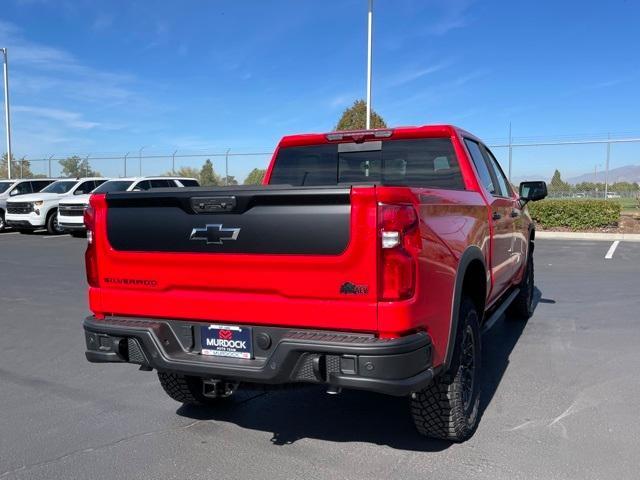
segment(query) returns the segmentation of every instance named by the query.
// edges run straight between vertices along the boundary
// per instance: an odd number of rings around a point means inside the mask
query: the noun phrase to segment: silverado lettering
[[[106,277],[103,279],[106,284],[133,285],[134,286],[139,286],[156,287],[158,282],[154,280],[142,279],[118,278]]]
[[[533,314],[535,228],[525,204],[546,197],[545,182],[524,182],[516,193],[489,149],[477,137],[452,125],[430,126],[286,136],[279,142],[262,185],[190,188],[93,194],[85,214],[88,236],[86,263],[91,315],[84,323],[89,362],[129,362],[155,370],[167,395],[182,403],[214,405],[220,397],[231,395],[243,381],[252,384],[317,383],[336,394],[344,387],[410,397],[412,418],[420,434],[460,442],[472,436],[479,418],[481,379],[481,334],[506,312],[508,320],[525,319]],[[117,288],[122,285],[156,286],[161,282],[162,290]],[[114,340],[96,342],[106,336]],[[156,280],[142,280],[151,274]]]

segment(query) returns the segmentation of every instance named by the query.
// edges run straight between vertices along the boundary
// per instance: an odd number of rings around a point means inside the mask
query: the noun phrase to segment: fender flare
[[[486,262],[483,254],[481,250],[478,246],[472,245],[467,248],[462,255],[459,260],[455,278],[454,291],[452,301],[450,329],[444,364],[443,371],[447,371],[451,363],[457,334],[459,310],[462,296],[462,290],[465,276],[468,266],[472,261],[477,260],[481,262],[486,274]]]

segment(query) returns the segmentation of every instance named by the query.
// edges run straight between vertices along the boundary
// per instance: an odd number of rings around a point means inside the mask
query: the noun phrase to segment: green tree
[[[581,192],[590,192],[595,190],[595,184],[592,182],[582,182],[575,185],[575,187],[576,191]]]
[[[214,172],[213,164],[210,159],[207,159],[204,164],[199,174],[200,184],[204,186],[217,186],[222,184],[222,180],[220,176]]]
[[[177,169],[175,173],[170,171],[163,174],[166,176],[175,176],[189,178],[193,178],[200,181],[200,172],[196,169],[192,167],[182,166]]]
[[[17,161],[12,154],[11,167],[11,174],[12,178],[32,178],[33,174],[30,168],[30,161],[23,159]],[[7,155],[5,152],[2,156],[0,163],[0,178],[8,178],[7,165]]]
[[[560,172],[556,169],[550,182],[549,187],[549,191],[558,193],[561,192],[568,192],[572,190],[570,185],[562,180]]]
[[[80,177],[91,177],[100,176],[99,172],[92,169],[87,158],[82,158],[75,155],[58,161],[62,168],[62,177],[71,177],[75,178]]]
[[[224,178],[223,179],[223,184],[226,185],[238,185],[238,181],[236,180],[234,176],[230,175],[229,176],[228,175],[225,183]]]
[[[353,105],[345,110],[335,128],[336,131],[347,130],[358,130],[366,128],[366,104],[364,100],[356,100]],[[372,110],[371,115],[371,124],[372,128],[386,128],[387,126],[382,117]]]
[[[261,184],[263,180],[266,173],[265,169],[254,168],[246,177],[243,183],[245,185],[257,185]]]
[[[638,184],[634,182],[629,182],[624,181],[620,182],[616,182],[609,186],[609,190],[615,192],[621,193],[625,192],[634,192],[638,191]]]

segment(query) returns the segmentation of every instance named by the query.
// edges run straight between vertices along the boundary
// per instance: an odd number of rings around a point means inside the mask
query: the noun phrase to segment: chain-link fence
[[[633,199],[637,195],[640,178],[640,135],[610,135],[604,138],[542,138],[522,137],[507,139],[495,139],[487,142],[514,185],[524,180],[544,180],[548,182],[551,196],[565,198],[610,198]],[[231,149],[191,152],[176,151],[156,153],[146,149],[128,153],[104,155],[76,155],[76,169],[63,169],[64,160],[69,157],[54,155],[46,157],[17,159],[13,166],[13,177],[38,176],[54,177],[90,175],[96,173],[109,177],[140,176],[175,174],[199,177],[207,161],[211,162],[216,183],[223,184],[245,183],[254,169],[266,169],[272,154],[266,149],[262,151],[243,151],[240,147]]]

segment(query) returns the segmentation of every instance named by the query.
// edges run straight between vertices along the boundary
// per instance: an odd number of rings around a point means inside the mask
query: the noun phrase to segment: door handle
[[[497,212],[494,212],[492,215],[492,219],[494,220],[498,220],[502,218],[501,214]]]
[[[519,217],[520,213],[519,211],[514,209],[514,211],[513,209],[510,215],[513,218]]]

